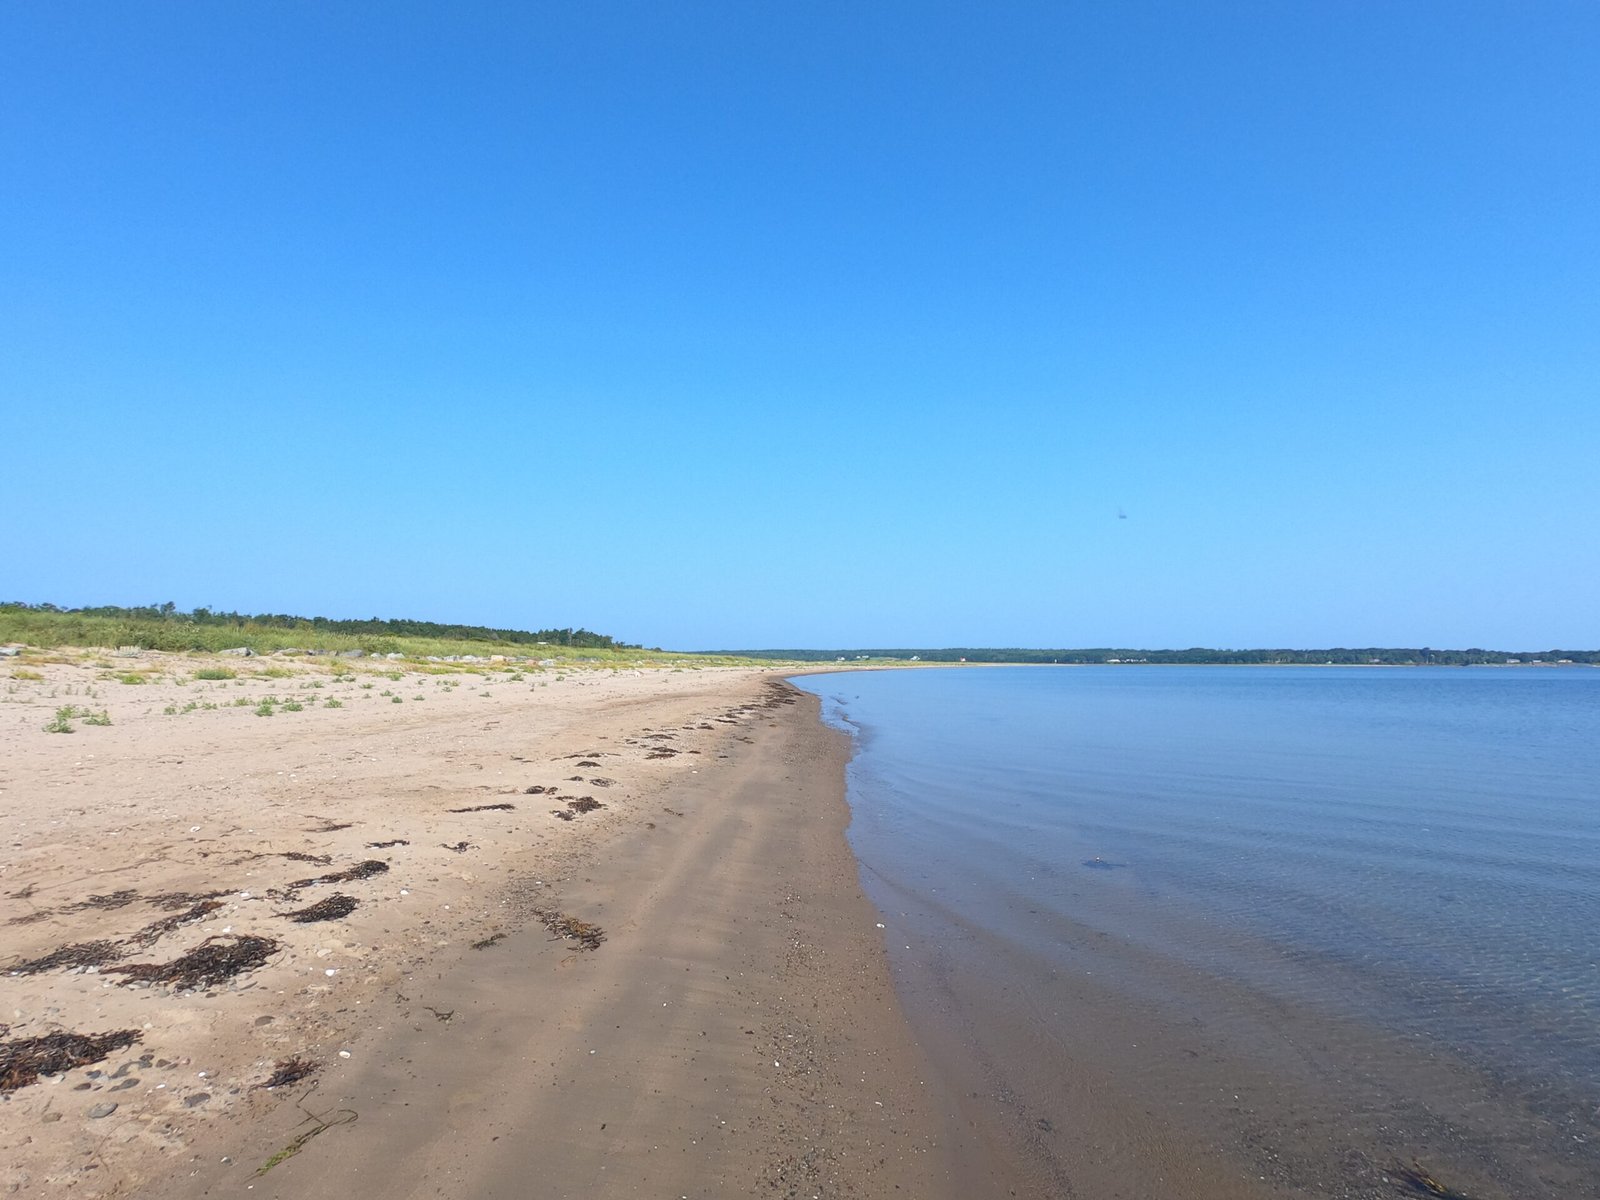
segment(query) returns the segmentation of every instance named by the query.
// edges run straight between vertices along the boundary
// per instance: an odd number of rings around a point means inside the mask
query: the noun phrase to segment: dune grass
[[[323,654],[357,651],[367,654],[400,654],[411,660],[470,655],[485,658],[495,656],[568,667],[695,667],[734,665],[774,665],[730,655],[703,655],[631,648],[589,648],[477,640],[398,636],[354,636],[302,628],[257,625],[249,621],[233,625],[198,624],[181,620],[143,620],[0,606],[0,642],[14,642],[41,649],[135,647],[146,650],[211,653],[245,646],[260,656],[283,650],[313,651]]]

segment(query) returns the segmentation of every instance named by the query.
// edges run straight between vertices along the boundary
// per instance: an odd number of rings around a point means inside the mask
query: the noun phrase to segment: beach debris
[[[116,973],[128,976],[128,981],[171,984],[182,990],[197,990],[226,982],[241,974],[263,966],[269,957],[280,948],[275,939],[251,935],[220,935],[208,939],[197,948],[167,963],[144,963],[105,968],[107,974]]]
[[[1110,861],[1098,856],[1083,861],[1082,865],[1088,869],[1106,870],[1125,869],[1129,864],[1118,862]]]
[[[342,823],[336,822],[329,818],[314,814],[303,814],[309,819],[320,822],[319,826],[311,828],[306,832],[319,833],[330,833],[353,827],[353,823]]]
[[[584,759],[577,762],[576,765],[581,768],[591,768],[601,766],[600,762],[593,759]]]
[[[304,1058],[295,1056],[275,1062],[273,1073],[266,1080],[253,1086],[253,1089],[272,1089],[293,1084],[314,1074],[320,1069],[320,1064]]]
[[[1414,1194],[1437,1197],[1441,1200],[1472,1200],[1468,1196],[1441,1183],[1433,1177],[1414,1159],[1410,1167],[1396,1160],[1387,1171],[1395,1185]]]
[[[6,973],[13,976],[30,976],[53,970],[103,966],[118,961],[124,954],[118,943],[106,940],[65,945],[39,958],[17,962],[6,968]]]
[[[577,813],[584,814],[605,807],[603,803],[590,796],[580,797],[567,802],[568,808]]]
[[[590,778],[588,782],[593,786],[608,788],[615,785],[615,781],[611,779],[602,777]]]
[[[102,910],[112,910],[124,907],[141,899],[137,892],[132,889],[122,889],[108,895],[91,895],[86,900],[63,906],[59,911],[65,913],[75,913],[91,909]]]
[[[464,840],[454,844],[441,844],[442,848],[459,854],[463,853],[472,848],[471,844]]]
[[[331,1119],[311,1113],[312,1126],[294,1137],[288,1144],[273,1155],[254,1173],[257,1178],[263,1176],[280,1163],[296,1155],[315,1137],[329,1129],[354,1122],[359,1115],[353,1110],[346,1109],[335,1112]]]
[[[552,810],[552,815],[559,819],[566,821],[571,821],[575,819],[575,814],[567,810],[559,809],[557,810]]]
[[[533,913],[555,937],[578,942],[580,949],[596,950],[605,939],[605,933],[600,926],[552,909],[534,909]]]
[[[148,903],[157,908],[167,911],[172,911],[188,905],[193,905],[206,901],[223,898],[232,894],[231,888],[207,893],[173,892],[153,895],[145,898]]]
[[[58,1074],[74,1068],[102,1061],[114,1051],[128,1047],[141,1040],[142,1032],[130,1029],[97,1034],[83,1034],[64,1032],[0,1042],[0,1091],[11,1091],[35,1083],[42,1074]]]
[[[186,910],[158,920],[133,934],[127,939],[127,943],[144,948],[151,946],[163,936],[183,926],[203,919],[224,906],[218,899],[205,899],[196,903]]]
[[[653,749],[645,756],[647,760],[664,759],[676,756],[680,753],[678,750],[668,747],[659,747]]]
[[[431,1014],[440,1022],[447,1024],[453,1019],[455,1010],[442,1011],[427,1005],[421,1006]]]
[[[294,861],[311,863],[317,865],[329,865],[332,860],[332,855],[318,855],[296,851],[278,852],[275,856]]]
[[[346,870],[296,881],[289,884],[287,891],[291,893],[307,887],[328,883],[340,883],[366,879],[389,870],[389,864],[381,860],[366,860]]]
[[[461,814],[488,811],[510,811],[515,809],[515,804],[502,802],[446,810],[453,814]]]
[[[488,949],[501,941],[507,936],[505,931],[497,931],[485,937],[471,943],[471,948],[478,950]]]
[[[297,923],[310,923],[340,919],[350,914],[358,905],[358,901],[348,895],[336,894],[306,908],[291,912],[276,914]]]
[[[393,840],[368,843],[365,844],[365,848],[380,848],[378,849],[391,848],[397,846],[407,846],[411,843],[405,839],[393,839]]]
[[[533,785],[524,789],[524,794],[537,795],[555,791],[554,787],[547,787],[540,785]]]

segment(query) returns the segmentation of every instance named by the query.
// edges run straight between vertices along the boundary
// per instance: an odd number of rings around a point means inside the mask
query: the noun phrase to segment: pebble
[[[114,1102],[101,1102],[89,1109],[87,1115],[91,1119],[100,1119],[111,1115],[117,1110],[118,1104]]]
[[[210,1093],[200,1092],[191,1095],[185,1098],[184,1103],[185,1107],[189,1108],[193,1108],[208,1102],[211,1098]]]
[[[43,1123],[53,1123],[62,1120],[62,1113],[51,1111],[43,1114],[41,1118]]]

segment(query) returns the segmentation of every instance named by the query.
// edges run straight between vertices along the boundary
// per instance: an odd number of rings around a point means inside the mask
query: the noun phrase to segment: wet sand
[[[22,664],[31,673],[0,707],[4,825],[5,1039],[126,1029],[138,1042],[85,1065],[0,1094],[0,1142],[9,1187],[21,1194],[69,1185],[77,1195],[714,1196],[954,1196],[973,1171],[997,1176],[958,1145],[962,1133],[909,1033],[890,981],[881,932],[844,839],[846,738],[820,725],[815,703],[765,671],[528,674],[507,666],[472,675],[389,674],[330,663],[239,663],[240,680],[196,681],[194,660],[150,657],[108,668],[148,673],[150,682],[124,686],[91,661]],[[242,936],[272,939],[266,964],[193,989],[109,973],[126,964],[168,964],[205,945],[235,947]],[[19,963],[97,939],[118,945],[105,966],[11,974]],[[164,918],[154,899],[176,892],[215,896],[215,907],[139,946],[127,940]],[[71,699],[112,722],[46,735],[43,721]],[[351,913],[302,925],[282,916],[338,894],[356,901]],[[604,931],[596,949],[550,931],[565,916]],[[293,1085],[265,1088],[276,1066],[299,1058],[319,1068]],[[336,884],[302,883],[371,860],[388,869]],[[271,718],[254,715],[267,694],[280,702]]]

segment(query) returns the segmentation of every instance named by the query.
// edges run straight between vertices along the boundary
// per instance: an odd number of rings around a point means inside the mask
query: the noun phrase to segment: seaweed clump
[[[243,973],[259,968],[280,948],[275,939],[249,935],[210,938],[194,950],[168,963],[140,963],[108,968],[106,972],[128,975],[130,981],[171,984],[183,990],[196,990],[224,983]]]
[[[344,871],[295,881],[288,885],[290,891],[326,883],[340,883],[366,879],[389,870],[389,863],[379,860],[366,860]]]
[[[296,1056],[278,1061],[268,1079],[254,1086],[263,1089],[271,1089],[295,1083],[317,1072],[321,1065],[313,1061]]]
[[[353,897],[341,894],[336,894],[304,909],[278,915],[297,923],[311,923],[339,919],[349,915],[359,904]]]
[[[120,960],[123,952],[115,941],[103,940],[65,945],[39,958],[18,962],[7,968],[7,973],[16,976],[30,976],[52,970],[102,966]]]
[[[186,910],[158,920],[131,935],[127,940],[131,944],[143,947],[151,946],[162,936],[183,926],[203,919],[211,913],[223,907],[222,903],[215,899],[203,899]]]
[[[115,1050],[126,1048],[141,1040],[141,1031],[131,1029],[97,1034],[82,1034],[62,1032],[36,1037],[0,1042],[0,1091],[11,1091],[35,1083],[42,1074],[56,1074],[78,1067],[101,1061]]]
[[[472,806],[448,810],[451,814],[460,814],[490,811],[509,811],[515,808],[515,804],[502,802]]]
[[[599,925],[553,910],[535,910],[535,914],[551,933],[560,938],[577,942],[581,949],[596,950],[605,939],[605,933]]]
[[[1389,1173],[1399,1187],[1414,1194],[1436,1197],[1440,1200],[1472,1200],[1468,1196],[1438,1181],[1414,1160],[1409,1167],[1397,1161],[1389,1169]]]

